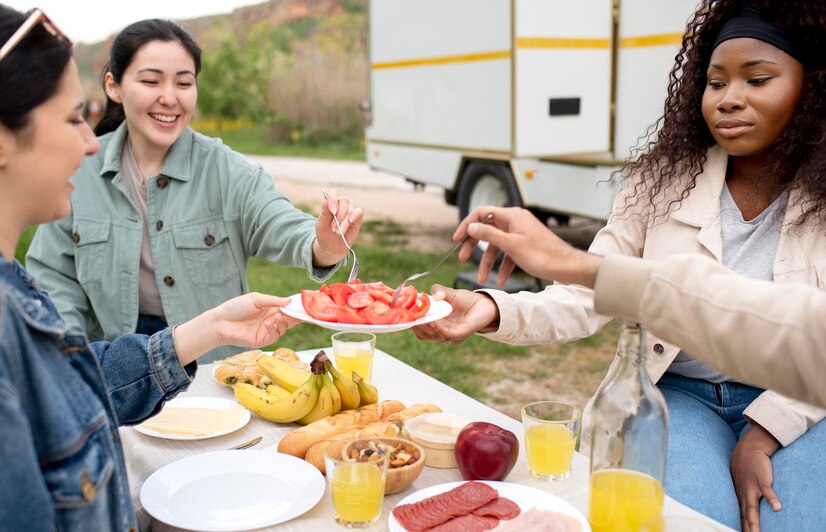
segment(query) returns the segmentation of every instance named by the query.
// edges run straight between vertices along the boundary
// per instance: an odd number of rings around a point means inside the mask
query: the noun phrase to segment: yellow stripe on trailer
[[[683,33],[668,33],[666,34],[646,35],[620,38],[620,48],[626,48],[648,47],[657,46],[669,46],[682,44]]]
[[[376,63],[370,67],[374,70],[450,64],[507,59],[511,59],[511,52],[507,50],[497,51],[405,60]],[[611,43],[610,39],[596,38],[567,38],[545,37],[519,37],[516,41],[517,48],[524,49],[606,49],[610,48]],[[664,34],[625,37],[620,40],[620,47],[629,48],[678,45],[682,42],[683,33],[670,33]]]
[[[479,53],[416,59],[377,63],[373,64],[371,68],[375,70],[383,69],[446,64],[472,62],[503,59],[510,59],[511,55],[509,50],[498,51]]]
[[[545,37],[519,37],[516,41],[517,47],[523,49],[606,49],[610,47],[610,39],[604,38],[567,38]]]

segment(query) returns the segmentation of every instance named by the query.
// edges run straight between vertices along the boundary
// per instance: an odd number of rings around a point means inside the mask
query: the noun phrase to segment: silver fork
[[[354,251],[350,245],[347,241],[343,231],[339,222],[337,219],[336,215],[333,215],[334,220],[337,227],[340,235],[346,247],[352,255],[353,259],[353,264],[348,278],[348,282],[349,282],[358,277],[359,269],[359,264],[358,260]],[[322,193],[326,201],[329,199],[326,191],[322,188]]]
[[[393,307],[398,299],[402,290],[403,290],[407,283],[429,275],[449,257],[453,253],[464,244],[471,235],[466,235],[458,242],[430,268],[426,271],[410,275],[398,285],[394,292],[390,306]],[[479,221],[482,223],[489,223],[493,218],[492,212]]]

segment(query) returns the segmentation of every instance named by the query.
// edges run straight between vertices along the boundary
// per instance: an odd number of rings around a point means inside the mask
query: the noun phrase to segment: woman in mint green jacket
[[[113,42],[103,86],[108,98],[104,116],[96,129],[101,147],[99,154],[85,159],[73,179],[72,215],[39,228],[27,255],[27,266],[55,302],[70,329],[86,332],[91,340],[112,340],[123,333],[138,332],[150,334],[169,325],[180,324],[232,297],[248,292],[246,273],[248,257],[255,256],[280,264],[304,267],[316,282],[328,278],[348,252],[334,228],[333,215],[337,215],[349,242],[357,237],[363,213],[335,195],[323,203],[318,220],[294,207],[275,187],[270,175],[215,139],[204,136],[187,127],[196,108],[201,49],[185,31],[170,21],[144,20],[125,28]]]

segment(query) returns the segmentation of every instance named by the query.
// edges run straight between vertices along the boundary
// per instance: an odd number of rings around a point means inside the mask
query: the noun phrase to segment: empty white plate
[[[318,469],[301,459],[272,451],[243,450],[210,452],[191,456],[166,465],[148,478],[141,489],[140,500],[145,510],[156,519],[175,527],[206,531],[230,531],[254,529],[284,522],[303,514],[315,506],[321,498],[325,489],[324,479]]]

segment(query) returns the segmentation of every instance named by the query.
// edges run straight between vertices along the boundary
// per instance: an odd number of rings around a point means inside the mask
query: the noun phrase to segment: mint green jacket
[[[305,268],[312,279],[321,282],[334,272],[335,268],[314,269],[312,265],[312,244],[315,238],[315,218],[295,208],[275,187],[272,178],[263,169],[221,143],[187,128],[171,148],[160,174],[147,179],[147,203],[151,249],[164,312],[169,325],[180,324],[225,301],[248,291],[246,272],[248,257],[255,256],[279,264]],[[26,257],[27,268],[53,299],[70,329],[88,333],[90,341],[111,340],[122,334],[136,331],[138,316],[139,260],[143,222],[121,172],[121,153],[127,131],[124,123],[115,131],[100,137],[101,152],[86,159],[72,181],[74,188],[71,216],[39,227]]]

